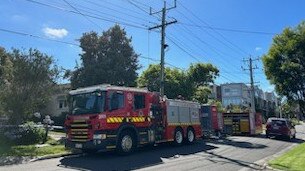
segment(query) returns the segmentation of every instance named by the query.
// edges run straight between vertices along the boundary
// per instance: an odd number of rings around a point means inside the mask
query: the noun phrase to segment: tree
[[[199,86],[195,91],[194,93],[194,97],[193,95],[194,99],[195,99],[199,102],[203,104],[206,104],[208,101],[209,96],[212,92],[210,88],[208,87],[203,86]]]
[[[165,69],[165,88],[166,96],[169,98],[176,98],[180,95],[185,98],[189,98],[189,92],[191,87],[188,88],[186,84],[187,84],[187,78],[188,80],[186,73],[177,69],[172,69],[168,67],[166,68]],[[160,88],[160,65],[149,65],[148,69],[144,71],[143,72],[137,81],[139,87],[147,87],[150,91],[154,91],[158,92]]]
[[[303,22],[295,28],[286,28],[281,34],[277,35],[273,38],[273,42],[267,54],[263,56],[263,62],[266,76],[275,87],[276,90],[279,95],[286,96],[288,100],[293,100],[298,102],[301,110],[304,115],[305,111],[305,47],[305,22]]]
[[[194,64],[191,64],[190,69],[189,67],[188,73],[190,80],[194,85],[195,87],[204,86],[208,85],[209,83],[213,83],[219,73],[219,71],[216,67],[209,63],[206,64],[202,63],[198,63]]]
[[[218,74],[218,69],[210,64],[206,64],[198,63],[196,64],[191,64],[190,68],[186,71],[182,71],[177,69],[169,68],[170,67],[165,68],[165,93],[168,98],[176,98],[181,95],[184,99],[192,100],[195,92],[200,86],[205,86],[213,82]],[[150,65],[147,70],[143,71],[143,72],[137,81],[139,87],[147,87],[151,91],[159,91],[160,85],[160,65]],[[201,89],[198,90],[198,95],[200,94]],[[197,96],[199,100],[203,98],[198,96]]]
[[[76,67],[75,71],[71,72],[71,79],[72,88],[76,88],[85,86],[89,86],[104,83],[116,85],[135,86],[136,84],[137,75],[136,71],[140,68],[138,62],[138,55],[135,53],[131,44],[132,39],[127,37],[125,30],[121,29],[119,25],[116,25],[107,31],[103,32],[101,36],[100,36],[95,32],[84,33],[80,40],[80,45],[83,52],[79,55],[81,56],[82,64],[80,67]]]
[[[5,92],[0,93],[2,94],[1,98],[5,112],[9,114],[10,121],[15,124],[19,124],[25,120],[29,119],[33,113],[39,112],[44,108],[46,103],[50,97],[55,86],[55,82],[59,74],[59,70],[54,61],[52,57],[42,53],[36,49],[31,49],[27,52],[22,52],[14,48],[11,53],[6,53],[8,63],[12,63],[7,65],[6,74],[6,83],[1,86],[5,88]],[[12,68],[8,66],[12,64]]]
[[[10,57],[8,53],[6,52],[4,48],[0,47],[0,115],[4,115],[5,114],[4,105],[5,100],[4,97],[6,91],[7,93],[7,87],[9,83],[9,82],[12,78],[12,67],[13,69],[12,63],[10,59]]]

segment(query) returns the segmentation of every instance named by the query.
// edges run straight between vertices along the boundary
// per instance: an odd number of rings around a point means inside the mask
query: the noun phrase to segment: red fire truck
[[[126,154],[130,153],[137,147],[147,144],[153,144],[163,142],[173,142],[177,145],[181,145],[183,142],[190,143],[194,142],[196,138],[200,138],[202,134],[199,117],[200,105],[199,103],[189,101],[160,98],[159,94],[144,89],[106,85],[99,85],[95,86],[82,88],[70,91],[71,111],[65,122],[66,134],[67,134],[66,147],[88,151],[116,149],[119,153]]]

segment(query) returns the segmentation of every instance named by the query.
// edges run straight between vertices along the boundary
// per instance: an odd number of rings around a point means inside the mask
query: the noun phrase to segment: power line
[[[2,28],[0,28],[0,31],[9,33],[18,35],[23,36],[27,36],[39,39],[46,40],[54,42],[59,43],[70,45],[76,46],[81,48],[82,47],[78,44],[71,42],[63,41],[52,39],[45,37],[40,36],[28,33],[18,31],[10,30]],[[142,56],[144,55],[139,55],[140,58],[147,59],[157,62],[159,62],[161,61],[150,57]],[[166,62],[165,63],[165,64],[181,70],[185,70],[183,69],[178,67],[170,63]]]
[[[189,31],[187,32],[191,34],[190,35],[195,37],[197,39],[201,40],[200,42],[205,44],[209,44],[208,43],[202,40],[198,37],[196,35],[194,36],[191,31]],[[179,47],[180,49],[182,48],[182,51],[183,51],[189,55],[191,54],[189,52],[191,51],[192,53],[192,50],[191,50],[188,52],[185,50],[185,46],[186,45],[183,45]],[[220,60],[217,58],[214,59],[220,62],[216,62],[219,63],[223,64],[223,66],[227,66],[227,64],[226,64],[221,60]],[[190,42],[192,43],[200,49],[202,49],[202,47],[201,47],[195,43],[193,42],[195,41],[187,41],[185,42]],[[185,39],[189,39],[189,36],[184,36]],[[221,54],[216,51],[216,53],[220,55],[221,57]],[[180,44],[184,44],[185,43],[181,43],[182,42],[184,41],[180,41],[180,43]],[[176,35],[175,38],[176,39],[177,39]],[[221,70],[225,70],[224,68]],[[172,39],[174,38],[172,37],[171,37]],[[174,44],[176,44],[175,41]],[[192,54],[191,58],[193,56]],[[179,45],[175,45],[178,46],[179,46]],[[207,56],[206,58],[208,59]],[[182,47],[183,47],[184,47],[183,49]]]
[[[124,19],[126,18],[122,18],[108,13],[102,12],[98,10],[87,7],[81,5],[77,5],[79,10],[80,8],[78,7],[81,7],[89,10],[86,10],[82,9],[82,11],[84,11],[88,13],[88,14],[92,14],[100,17],[105,17],[101,15],[98,15],[100,14],[105,14],[103,15],[110,16],[111,16],[117,19],[124,20],[126,23],[126,21],[130,23],[136,24],[137,25],[141,25],[145,27],[148,27],[143,24],[135,21]],[[95,13],[91,11],[95,11],[96,13]],[[75,4],[74,6],[76,6]],[[99,14],[96,14],[98,13],[99,13]]]
[[[167,36],[168,40],[178,47],[179,49],[190,56],[190,57],[194,58],[197,62],[201,62],[199,59],[194,56],[189,52],[186,50],[181,46],[175,42],[172,38],[172,37]],[[222,77],[227,80],[231,82],[235,82],[234,81],[223,75],[218,75],[221,77]]]
[[[126,12],[121,11],[123,10],[119,10],[106,6],[105,6],[99,3],[89,0],[84,0],[88,3],[96,6],[102,7],[103,9],[107,9],[113,11],[117,13],[123,14],[123,15],[138,19],[138,20],[147,21],[145,22],[150,22],[150,20],[147,20],[149,19],[139,17],[139,15],[137,16],[131,14]],[[126,8],[124,8],[124,11],[126,11]],[[95,10],[93,11],[97,11],[99,10]]]
[[[72,8],[75,10],[87,20],[94,25],[102,29],[102,27],[93,21],[89,18],[87,18],[89,17],[85,15],[75,7],[68,2],[67,0],[62,0]]]
[[[42,39],[55,42],[60,43],[71,45],[80,47],[78,46],[81,46],[75,43],[69,42],[58,40],[52,39],[45,37],[40,36],[27,33],[16,31],[6,29],[2,28],[0,28],[0,31],[10,33],[19,35],[24,36],[34,37],[35,38]]]
[[[192,15],[198,20],[211,29],[220,36],[227,42],[233,46],[241,52],[247,55],[249,54],[243,50],[238,46],[233,43],[229,40],[223,35],[212,27],[206,22],[202,19],[196,15],[190,10],[182,4],[183,3],[178,2],[182,7]]]
[[[112,23],[118,23],[122,25],[129,26],[135,28],[146,30],[148,29],[145,27],[132,24],[122,21],[120,21],[112,19],[104,18],[91,15],[87,14],[83,14],[85,13],[82,14],[88,17],[104,21]],[[40,5],[48,7],[57,9],[62,11],[69,12],[71,13],[81,15],[76,11],[67,10],[67,9],[52,5],[40,2],[33,0],[24,0],[26,1]]]
[[[219,42],[223,45],[236,52],[236,49],[234,49],[230,46],[225,43],[217,37],[212,34],[206,30],[202,29],[200,29],[210,36]],[[189,31],[192,35],[196,37],[198,40],[212,48],[213,51],[216,51],[217,54],[218,52],[215,47],[207,43],[196,36],[193,32],[194,31]],[[178,11],[179,15],[180,14],[187,19],[193,23],[195,23],[194,21],[181,12]],[[180,25],[183,26],[186,30],[190,30],[184,25]],[[221,52],[222,53],[226,55],[225,53]]]
[[[200,60],[193,55],[187,51],[181,46],[176,43],[172,38],[173,37],[167,36],[166,36],[170,42],[171,42],[182,51],[187,54],[191,57],[198,62],[200,62]]]
[[[241,33],[250,34],[268,35],[276,35],[277,33],[272,32],[256,31],[246,30],[238,29],[226,28],[218,27],[214,27],[210,26],[212,27],[202,25],[192,24],[180,22],[177,23],[183,25],[187,26],[196,27],[207,29],[216,30],[231,32]]]
[[[139,6],[131,0],[127,0],[128,3],[129,1],[129,3],[143,12],[150,15],[150,14],[149,12]],[[154,15],[151,15],[152,16],[156,18],[157,20],[161,20],[160,19],[159,17],[161,16],[158,17]]]

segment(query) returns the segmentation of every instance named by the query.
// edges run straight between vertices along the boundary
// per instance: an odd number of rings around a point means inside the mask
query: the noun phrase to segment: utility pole
[[[162,13],[162,20],[161,25],[153,26],[155,27],[150,27],[149,30],[158,29],[156,28],[161,28],[161,59],[160,64],[161,68],[160,79],[160,94],[162,98],[164,95],[164,67],[165,61],[164,63],[165,57],[165,48],[169,45],[166,45],[165,40],[165,29],[167,25],[173,24],[177,22],[177,20],[169,21],[171,22],[166,22],[166,12],[174,8],[176,8],[176,0],[174,2],[174,6],[169,8],[166,8],[166,1],[164,1],[164,6],[161,11],[153,12],[152,13],[152,8],[150,8],[150,15],[161,13]]]
[[[250,63],[248,65],[249,68],[242,68],[245,70],[249,70],[250,72],[250,85],[251,101],[251,109],[249,114],[250,122],[250,128],[251,134],[255,134],[256,130],[255,125],[255,117],[256,113],[255,104],[255,91],[253,75],[253,71],[254,69],[258,69],[257,66],[253,67],[253,61],[258,61],[259,59],[260,58],[254,59],[253,60],[251,56],[250,55],[249,59],[245,60],[242,61]]]

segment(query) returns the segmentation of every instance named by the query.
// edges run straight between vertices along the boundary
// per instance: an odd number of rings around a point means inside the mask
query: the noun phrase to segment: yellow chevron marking
[[[119,121],[117,117],[114,117],[114,120],[117,124]]]

